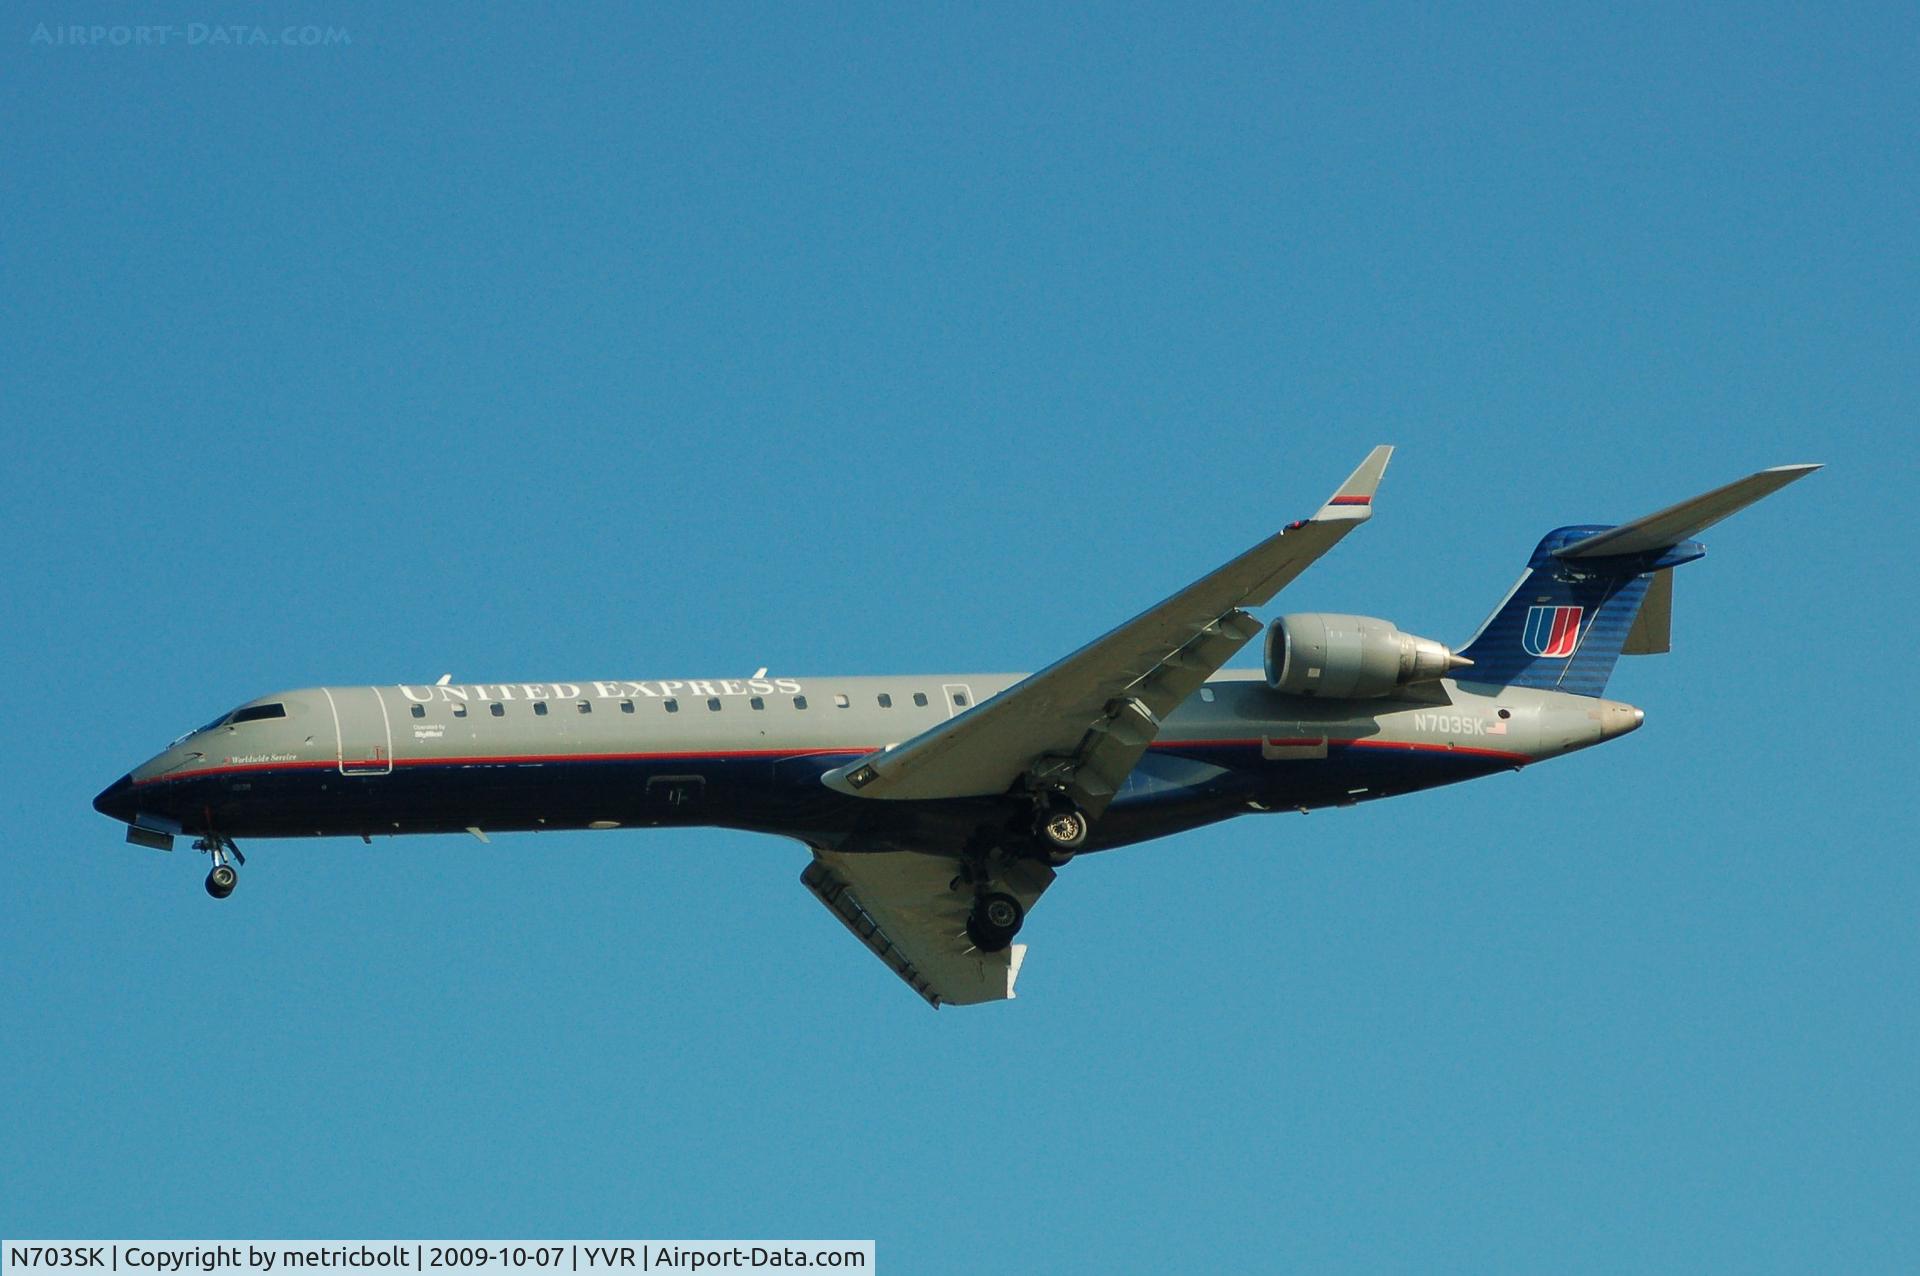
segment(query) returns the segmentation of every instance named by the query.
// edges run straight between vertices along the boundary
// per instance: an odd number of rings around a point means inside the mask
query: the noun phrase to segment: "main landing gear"
[[[973,901],[966,920],[966,934],[976,949],[984,953],[997,953],[1009,947],[1024,922],[1025,907],[1016,896],[995,886],[1003,886],[995,867],[1004,857],[985,836],[980,836],[962,857],[960,871],[949,888],[957,892],[971,892]]]
[[[237,870],[228,862],[229,856],[243,866],[246,859],[232,839],[211,834],[194,842],[194,849],[207,853],[212,857],[213,863],[205,881],[205,889],[212,898],[223,899],[231,895],[237,884]]]
[[[966,919],[966,933],[973,946],[982,953],[999,953],[1009,948],[1025,921],[1025,906],[1011,889],[1037,896],[1053,873],[1033,866],[1037,860],[1056,868],[1065,864],[1089,840],[1092,819],[1071,800],[1064,788],[1058,786],[1032,794],[1031,824],[1023,828],[1021,815],[1015,813],[1005,825],[979,828],[961,855],[961,871],[951,885],[956,892],[972,891],[972,903]]]
[[[976,897],[967,922],[967,933],[976,948],[984,952],[998,952],[1008,948],[1024,922],[1024,908],[1014,896],[999,892],[983,892]]]
[[[1087,841],[1092,826],[1088,816],[1063,795],[1039,806],[1036,813],[1035,836],[1051,864],[1056,867],[1065,864]]]

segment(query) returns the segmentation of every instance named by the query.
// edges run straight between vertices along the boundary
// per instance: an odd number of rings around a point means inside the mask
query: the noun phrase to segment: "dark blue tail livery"
[[[1593,696],[1601,695],[1630,632],[1655,571],[1698,557],[1705,551],[1691,542],[1659,553],[1600,558],[1565,558],[1555,552],[1610,529],[1604,526],[1570,526],[1554,530],[1539,542],[1519,583],[1460,654],[1474,662],[1459,673],[1460,681],[1542,688]]]

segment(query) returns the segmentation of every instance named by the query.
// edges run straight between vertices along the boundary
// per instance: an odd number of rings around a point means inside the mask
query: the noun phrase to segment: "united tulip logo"
[[[1579,606],[1534,606],[1529,609],[1523,633],[1523,648],[1529,654],[1540,657],[1563,658],[1571,656],[1577,648],[1584,609]]]

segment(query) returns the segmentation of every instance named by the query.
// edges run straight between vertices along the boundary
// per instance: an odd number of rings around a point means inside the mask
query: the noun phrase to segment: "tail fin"
[[[1474,662],[1461,680],[1557,690],[1589,696],[1601,696],[1619,655],[1666,651],[1670,617],[1672,568],[1702,557],[1706,548],[1689,537],[1817,468],[1818,464],[1771,468],[1651,515],[1616,527],[1578,525],[1555,529],[1539,542],[1520,581],[1459,654]]]

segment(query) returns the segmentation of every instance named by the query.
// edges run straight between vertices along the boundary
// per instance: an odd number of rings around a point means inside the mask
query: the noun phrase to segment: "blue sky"
[[[1906,685],[1914,630],[1918,34],[1912,7],[1278,8],[745,7],[493,9],[16,5],[0,26],[0,365],[12,869],[0,909],[6,1077],[0,1228],[8,1236],[875,1236],[887,1271],[975,1271],[987,1253],[1025,1270],[1911,1270],[1920,1260],[1920,972]],[[128,848],[87,798],[175,734],[256,693],[316,683],[1024,669],[1050,661],[1314,506],[1376,441],[1400,445],[1372,522],[1293,586],[1283,607],[1375,613],[1445,641],[1467,636],[1552,525],[1629,518],[1768,464],[1819,459],[1830,468],[1720,528],[1678,582],[1674,655],[1623,663],[1609,691],[1649,711],[1637,735],[1530,772],[1342,812],[1242,821],[1076,864],[1033,916],[1019,1002],[932,1015],[804,893],[797,845],[717,831],[258,844],[232,901],[207,900],[196,855]],[[350,42],[319,48],[189,44],[188,23],[336,26]],[[34,26],[134,20],[178,25],[167,47],[35,44]]]

